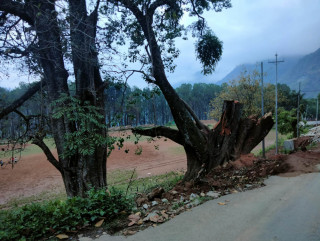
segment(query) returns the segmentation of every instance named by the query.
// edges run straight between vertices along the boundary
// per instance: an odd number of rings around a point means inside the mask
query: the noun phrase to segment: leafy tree
[[[279,132],[282,134],[290,134],[294,137],[297,137],[297,113],[296,109],[286,110],[282,107],[281,106],[278,110],[279,112],[278,116],[278,120]]]
[[[0,0],[0,28],[1,32],[0,43],[0,53],[3,58],[15,60],[22,57],[36,76],[41,74],[42,80],[31,87],[17,99],[1,111],[0,119],[19,108],[22,104],[33,96],[38,91],[43,88],[49,103],[57,103],[48,108],[51,129],[49,130],[43,126],[35,133],[31,133],[31,137],[34,143],[40,147],[46,155],[49,162],[61,173],[68,196],[84,196],[90,187],[102,188],[106,186],[106,145],[104,141],[94,145],[89,152],[82,152],[80,148],[83,145],[93,146],[87,137],[91,137],[88,130],[94,130],[102,139],[107,137],[104,125],[106,123],[104,109],[104,89],[106,85],[102,80],[98,58],[99,47],[96,43],[97,37],[98,10],[100,5],[99,0],[92,6],[84,0],[69,0],[64,2],[52,0],[34,0],[30,1]],[[87,136],[79,126],[83,124],[70,116],[76,116],[79,109],[72,109],[72,103],[69,98],[59,99],[63,96],[70,96],[70,90],[67,82],[69,75],[67,68],[67,63],[72,64],[72,71],[75,81],[75,97],[80,109],[87,108],[86,106],[94,106],[99,118],[92,117],[91,121],[86,123]],[[59,157],[57,160],[42,140],[50,130],[52,131]],[[69,142],[70,138],[80,133],[86,143],[71,147]],[[27,113],[19,111],[19,115],[26,120],[30,119]],[[69,116],[60,114],[62,110],[74,113]]]
[[[196,0],[180,1],[159,0],[149,1],[112,0],[103,6],[102,12],[112,20],[106,27],[106,40],[109,44],[116,43],[122,44],[129,38],[129,47],[128,59],[133,62],[140,62],[143,67],[136,72],[142,73],[145,80],[159,87],[169,106],[178,130],[162,126],[146,129],[133,129],[135,133],[151,136],[164,136],[182,145],[186,151],[188,168],[184,180],[197,179],[214,167],[236,158],[242,153],[247,153],[262,140],[274,123],[270,115],[264,117],[261,121],[250,119],[241,120],[241,105],[233,101],[225,102],[224,108],[223,119],[215,129],[211,130],[201,122],[196,114],[186,102],[181,99],[168,80],[166,71],[174,71],[174,64],[173,60],[179,53],[175,46],[174,40],[187,30],[191,30],[193,36],[198,38],[196,45],[196,54],[203,66],[202,73],[207,74],[212,72],[222,53],[222,43],[207,26],[202,14],[208,10],[220,11],[224,8],[232,7],[229,0],[208,0],[200,1]],[[185,13],[198,19],[186,28],[180,24],[182,18]],[[242,133],[238,137],[237,133]]]

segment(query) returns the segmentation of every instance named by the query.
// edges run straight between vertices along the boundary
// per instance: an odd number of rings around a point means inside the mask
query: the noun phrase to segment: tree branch
[[[162,126],[158,126],[158,127],[151,128],[149,129],[133,128],[132,131],[134,134],[138,134],[146,136],[155,137],[159,136],[163,136],[170,139],[175,142],[181,145],[184,145],[184,141],[183,137],[178,130],[176,130],[166,127]]]
[[[52,153],[48,147],[44,142],[43,139],[43,135],[39,135],[39,134],[35,136],[32,142],[34,144],[40,147],[45,154],[48,160],[55,168],[61,172],[62,170],[61,166],[60,165],[60,161],[59,163],[55,157],[54,157]]]
[[[164,5],[170,5],[168,6],[174,5],[175,1],[169,0],[158,0],[154,2],[150,5],[150,6],[148,10],[148,14],[149,14],[153,15],[155,11],[158,7],[160,7]]]
[[[20,97],[19,99],[15,100],[15,101],[0,112],[0,119],[1,119],[5,116],[14,111],[19,107],[26,101],[31,98],[34,94],[40,90],[41,86],[41,81],[40,81],[35,84]],[[43,86],[46,84],[45,80],[42,84]]]
[[[34,21],[34,19],[28,14],[28,10],[25,5],[16,1],[4,0],[0,0],[0,11],[4,11],[19,17],[30,24],[31,25],[33,25]]]
[[[196,123],[197,126],[206,133],[208,133],[210,131],[209,127],[205,125],[200,121],[195,113],[189,105],[182,99],[181,100],[185,105],[186,108],[190,114],[193,118]]]

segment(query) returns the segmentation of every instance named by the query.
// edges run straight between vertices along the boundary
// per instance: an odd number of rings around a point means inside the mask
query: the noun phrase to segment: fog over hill
[[[278,64],[278,82],[286,84],[292,89],[298,90],[300,81],[301,85],[301,89],[302,93],[305,93],[305,97],[311,98],[316,97],[319,92],[320,94],[320,48],[312,53],[307,55],[301,56],[289,56],[277,59],[285,61]],[[231,80],[238,78],[241,72],[246,70],[248,71],[252,71],[256,69],[259,73],[261,70],[261,62],[256,62],[258,63],[242,64],[236,67],[227,75],[221,80],[216,83],[220,84],[228,82]],[[269,63],[271,61],[275,61],[275,57],[274,59],[263,60],[263,68],[265,76],[264,78],[264,82],[269,83],[275,83],[275,79],[276,71],[275,64]]]

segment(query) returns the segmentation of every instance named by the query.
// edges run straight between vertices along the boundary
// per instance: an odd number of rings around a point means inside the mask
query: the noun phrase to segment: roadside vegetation
[[[54,238],[58,235],[71,234],[84,229],[107,225],[120,219],[126,218],[135,206],[134,201],[136,193],[147,193],[157,187],[161,187],[168,191],[179,181],[183,178],[182,172],[171,172],[166,174],[144,178],[137,178],[136,171],[125,171],[117,170],[108,174],[108,182],[110,187],[107,191],[103,189],[98,190],[90,189],[86,198],[78,197],[67,198],[65,193],[51,193],[47,192],[39,195],[21,199],[15,199],[0,207],[0,224],[0,240],[36,240],[46,237],[50,237]]]

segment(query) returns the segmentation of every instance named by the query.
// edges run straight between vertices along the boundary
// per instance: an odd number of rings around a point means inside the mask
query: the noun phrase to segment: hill
[[[284,62],[279,63],[278,68],[278,82],[286,84],[292,89],[298,90],[299,82],[301,83],[301,87],[302,93],[305,93],[305,97],[310,98],[315,98],[320,91],[320,86],[318,89],[317,87],[320,83],[320,48],[313,53],[303,56],[288,56],[283,58]],[[260,62],[253,64],[243,64],[236,67],[227,75],[220,81],[217,82],[217,84],[221,84],[229,81],[238,77],[243,70],[251,71],[256,70],[260,72]],[[265,75],[264,80],[267,83],[275,83],[275,64],[267,63],[270,61],[275,61],[273,60],[264,60],[264,71]]]

